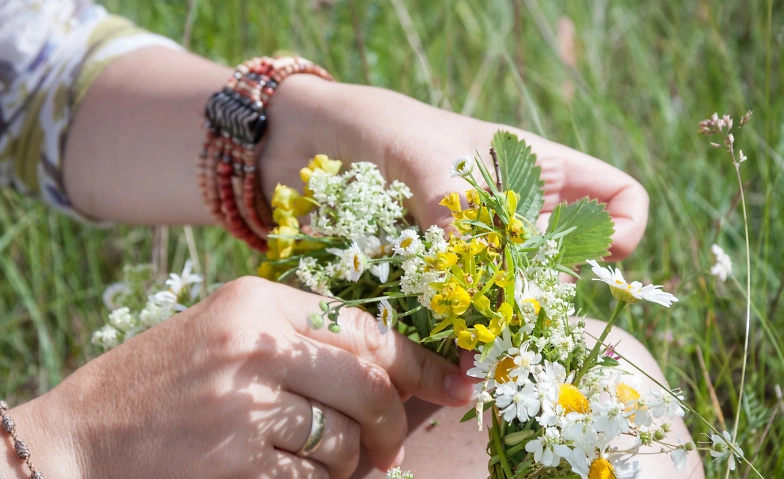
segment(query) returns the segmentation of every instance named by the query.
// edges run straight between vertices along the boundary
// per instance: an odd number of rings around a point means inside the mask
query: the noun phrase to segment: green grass
[[[743,2],[672,1],[559,2],[458,0],[337,1],[333,2],[295,1],[198,0],[191,44],[193,51],[230,65],[257,54],[291,49],[325,66],[341,80],[391,88],[444,108],[525,128],[594,155],[634,175],[652,195],[649,227],[641,246],[622,266],[630,276],[663,284],[683,300],[673,309],[639,307],[627,310],[620,324],[641,339],[659,359],[673,385],[682,386],[697,412],[721,429],[732,429],[742,359],[744,295],[732,281],[718,285],[708,273],[711,243],[719,242],[732,257],[738,281],[745,285],[742,218],[735,204],[738,189],[731,163],[724,151],[711,149],[695,131],[698,121],[716,111],[738,117],[751,108],[755,115],[736,140],[750,159],[743,166],[750,216],[754,309],[747,386],[740,427],[741,446],[757,469],[769,477],[784,469],[784,410],[771,420],[778,403],[774,386],[784,384],[784,304],[778,305],[784,271],[782,173],[784,169],[784,103],[781,58],[784,16],[767,0]],[[6,190],[0,193],[0,378],[0,395],[13,403],[43,393],[95,354],[88,335],[104,321],[100,295],[105,285],[120,277],[123,263],[150,261],[153,235],[149,229],[120,227],[102,231],[76,224]],[[210,281],[223,281],[255,270],[256,258],[218,229],[196,229],[196,241]],[[188,2],[106,0],[107,8],[171,38],[182,39]],[[601,318],[608,312],[609,294],[588,281],[580,286],[582,312]],[[558,20],[574,24],[574,67],[567,67],[558,55]],[[172,229],[167,246],[169,264],[180,266],[188,251],[181,229]],[[704,440],[705,426],[691,419],[695,440]],[[724,477],[718,466],[706,461],[709,477]],[[413,26],[400,21],[410,16]]]

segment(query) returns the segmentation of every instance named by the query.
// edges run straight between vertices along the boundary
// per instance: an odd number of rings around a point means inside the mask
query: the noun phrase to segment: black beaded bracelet
[[[31,456],[29,449],[25,443],[18,437],[14,420],[7,414],[8,410],[8,406],[5,402],[0,400],[0,415],[2,418],[2,426],[4,431],[10,435],[13,440],[15,451],[19,458],[23,460],[31,471],[31,479],[45,479],[42,473],[36,470],[30,458]]]

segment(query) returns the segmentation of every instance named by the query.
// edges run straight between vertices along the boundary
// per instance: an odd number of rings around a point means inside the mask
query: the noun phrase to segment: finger
[[[375,317],[354,308],[342,309],[339,320],[342,329],[340,333],[331,333],[326,327],[314,331],[306,321],[308,315],[319,311],[319,301],[324,298],[317,295],[295,291],[288,287],[264,281],[263,287],[268,289],[270,297],[283,300],[275,309],[302,335],[339,348],[361,357],[385,369],[398,391],[412,394],[427,401],[446,406],[463,406],[471,400],[471,385],[461,374],[458,367],[442,357],[394,331],[382,335],[377,328]]]
[[[560,201],[574,202],[586,196],[604,203],[614,222],[615,232],[612,237],[613,241],[610,260],[618,260],[628,255],[637,245],[642,237],[647,223],[649,199],[645,189],[631,176],[606,163],[567,147],[553,144],[539,160],[541,165],[555,165],[562,161],[562,166],[555,168],[563,172],[560,178],[556,172],[551,173],[549,179],[545,178],[547,202],[543,211],[550,211],[555,205],[555,197]],[[553,192],[559,189],[561,193],[557,195]]]
[[[303,458],[286,451],[275,449],[272,463],[268,465],[262,473],[260,477],[264,479],[330,479],[330,475],[325,467],[316,461],[308,458]]]
[[[376,465],[382,468],[390,468],[400,449],[407,433],[407,420],[402,402],[388,374],[383,368],[349,352],[302,336],[293,351],[306,357],[308,361],[292,361],[287,363],[282,379],[282,385],[287,390],[305,397],[313,398],[351,418],[359,424],[362,444],[367,448]],[[358,460],[358,455],[351,458]]]
[[[476,353],[472,351],[461,350],[460,354],[459,363],[460,368],[463,373],[466,374],[468,370],[474,367],[474,362]],[[475,378],[470,376],[466,376],[472,383],[476,383],[481,382],[481,378]]]
[[[356,422],[326,404],[318,406],[323,410],[325,423],[323,439],[317,449],[308,456],[309,460],[317,461],[325,466],[331,478],[345,478],[350,476],[356,468],[360,455],[360,429]],[[310,401],[301,395],[281,390],[278,403],[284,408],[278,416],[279,420],[270,431],[270,438],[275,448],[295,454],[303,447],[310,435],[314,418]]]

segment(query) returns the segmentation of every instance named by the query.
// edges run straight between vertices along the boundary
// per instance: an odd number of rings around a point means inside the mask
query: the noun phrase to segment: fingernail
[[[399,467],[402,465],[405,455],[405,448],[401,447],[400,451],[398,453],[395,458],[393,462],[393,467]]]
[[[445,388],[449,397],[462,404],[470,403],[473,393],[473,386],[463,377],[462,373],[451,373],[445,377]]]

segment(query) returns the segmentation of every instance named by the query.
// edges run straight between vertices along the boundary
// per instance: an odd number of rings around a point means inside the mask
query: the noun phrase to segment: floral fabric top
[[[0,185],[13,188],[25,194],[36,195],[60,211],[80,220],[88,220],[73,209],[63,185],[62,164],[71,119],[92,83],[112,60],[135,49],[153,45],[164,45],[180,49],[177,44],[168,39],[142,30],[126,19],[108,14],[104,8],[86,0],[0,0]]]

